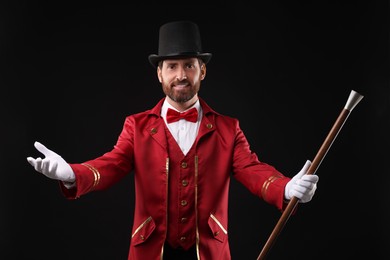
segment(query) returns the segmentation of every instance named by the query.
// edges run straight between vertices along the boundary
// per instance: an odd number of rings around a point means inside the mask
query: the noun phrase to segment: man
[[[305,174],[311,162],[307,160],[301,171],[291,179],[278,171],[272,166],[258,160],[257,155],[251,151],[246,138],[240,127],[237,119],[222,115],[212,110],[198,94],[200,86],[206,75],[206,64],[210,61],[212,54],[202,52],[200,33],[197,25],[189,21],[169,22],[160,27],[158,54],[149,55],[149,61],[155,68],[165,96],[152,109],[129,116],[125,119],[122,131],[112,150],[95,159],[80,163],[68,164],[63,158],[36,141],[35,147],[45,155],[45,159],[28,157],[28,162],[38,171],[50,178],[60,181],[62,192],[66,198],[75,199],[92,191],[105,189],[113,185],[130,172],[134,172],[136,197],[133,227],[128,259],[144,260],[142,259],[189,259],[224,260],[231,259],[228,238],[228,193],[231,174],[254,194],[282,211],[288,200],[295,196],[303,203],[311,200],[317,187],[318,176]]]

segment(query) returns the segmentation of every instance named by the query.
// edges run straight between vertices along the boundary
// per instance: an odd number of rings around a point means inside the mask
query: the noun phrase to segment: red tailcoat
[[[231,174],[251,192],[282,211],[284,206],[284,188],[290,178],[284,176],[272,166],[259,161],[257,155],[251,150],[237,119],[219,114],[212,109],[200,98],[203,114],[197,138],[192,149],[195,149],[193,173],[194,177],[195,224],[196,244],[198,259],[207,260],[230,260],[230,252],[228,238],[228,194]],[[123,129],[113,149],[100,157],[80,164],[70,164],[76,176],[77,188],[69,190],[61,186],[65,196],[70,199],[74,199],[94,190],[103,190],[113,185],[130,172],[134,172],[135,184],[135,209],[132,235],[128,260],[153,260],[162,259],[163,253],[163,246],[167,235],[168,197],[169,159],[164,121],[160,115],[163,98],[155,107],[150,110],[129,116],[125,120]]]

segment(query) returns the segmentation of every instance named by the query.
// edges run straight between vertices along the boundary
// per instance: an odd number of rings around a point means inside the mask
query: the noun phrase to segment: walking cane
[[[361,100],[364,96],[352,90],[347,101],[345,106],[342,110],[336,121],[331,129],[322,145],[318,151],[311,165],[305,174],[315,174],[315,173],[341,129],[348,117],[350,113],[354,108]],[[259,255],[257,260],[261,260],[265,259],[265,257],[288,220],[295,208],[299,201],[296,197],[292,197],[282,214],[279,220],[273,230],[265,245]]]

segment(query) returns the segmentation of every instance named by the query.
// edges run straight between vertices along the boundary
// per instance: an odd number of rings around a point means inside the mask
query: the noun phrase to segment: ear
[[[160,83],[162,83],[162,72],[159,66],[157,68],[157,76],[159,80]]]
[[[202,64],[201,69],[201,79],[202,81],[205,77],[206,75],[206,65],[204,64]]]

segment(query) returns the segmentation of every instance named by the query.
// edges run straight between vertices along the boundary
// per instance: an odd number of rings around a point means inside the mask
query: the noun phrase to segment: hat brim
[[[186,54],[177,54],[173,55],[161,56],[154,54],[149,55],[148,59],[152,66],[156,68],[157,67],[159,62],[166,59],[170,59],[185,58],[194,57],[202,59],[202,61],[206,64],[209,62],[212,56],[212,54],[210,53],[190,53]]]

